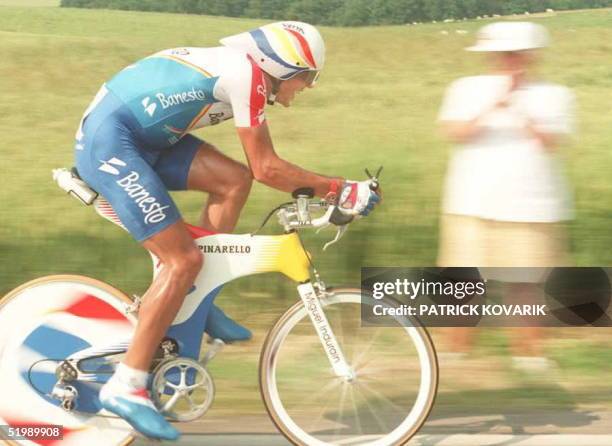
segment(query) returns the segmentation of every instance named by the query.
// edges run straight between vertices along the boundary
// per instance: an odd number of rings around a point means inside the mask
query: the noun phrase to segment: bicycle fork
[[[355,376],[354,372],[347,363],[341,348],[325,314],[316,292],[311,282],[309,282],[298,285],[297,289],[318,335],[320,339],[321,343],[336,376],[349,381],[353,380]]]

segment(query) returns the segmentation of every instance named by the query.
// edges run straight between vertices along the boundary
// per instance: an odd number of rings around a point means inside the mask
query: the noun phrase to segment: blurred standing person
[[[567,241],[562,221],[572,218],[571,196],[556,153],[558,147],[573,131],[573,94],[568,88],[537,79],[531,71],[542,49],[548,45],[548,32],[542,25],[526,22],[499,22],[487,25],[479,31],[477,42],[466,50],[486,53],[490,67],[487,74],[462,78],[452,83],[445,96],[439,117],[443,133],[456,146],[447,171],[442,209],[439,260],[439,266],[516,267],[548,267],[568,264]],[[541,328],[527,327],[514,332],[512,350],[514,367],[528,370],[546,368],[548,364],[541,351]],[[507,297],[514,303],[528,300],[537,290],[532,277],[508,279]],[[452,352],[468,352],[475,329],[454,329],[452,340]]]

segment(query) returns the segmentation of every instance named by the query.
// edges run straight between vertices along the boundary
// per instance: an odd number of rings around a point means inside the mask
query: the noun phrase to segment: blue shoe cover
[[[250,340],[253,337],[251,331],[235,322],[224,313],[220,308],[213,304],[209,312],[206,324],[205,332],[214,339],[220,339],[227,343]]]
[[[175,428],[155,409],[150,401],[142,403],[136,402],[139,398],[144,400],[143,395],[138,394],[133,395],[129,394],[112,396],[101,401],[102,407],[126,420],[137,431],[150,438],[175,441],[180,437],[180,432]]]

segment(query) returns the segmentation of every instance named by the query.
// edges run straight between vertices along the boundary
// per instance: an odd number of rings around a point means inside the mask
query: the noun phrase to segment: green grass
[[[0,0],[0,6],[7,6],[30,7],[56,7],[60,5],[60,0]]]
[[[600,371],[604,371],[608,372],[612,370],[612,350],[607,342],[591,343],[578,342],[569,340],[562,343],[557,343],[551,350],[550,355],[568,375],[580,376],[584,379],[589,378],[597,379]]]
[[[72,138],[81,115],[101,83],[127,64],[161,48],[183,45],[215,45],[219,37],[258,25],[260,21],[187,15],[50,8],[0,7],[0,33],[2,92],[0,131],[4,186],[0,192],[1,213],[0,242],[3,253],[0,275],[0,291],[5,291],[26,279],[47,273],[68,271],[92,274],[135,292],[141,290],[149,281],[148,259],[128,237],[57,191],[50,178],[51,168],[72,164]],[[300,96],[291,109],[271,108],[267,114],[278,152],[292,161],[321,172],[361,179],[363,167],[384,164],[385,203],[373,217],[354,225],[340,244],[318,261],[331,282],[356,282],[360,265],[427,265],[435,263],[440,191],[449,148],[437,132],[436,115],[445,87],[456,77],[482,70],[480,58],[461,49],[472,40],[480,21],[457,24],[433,24],[414,27],[346,28],[322,28],[329,47],[328,62],[319,87]],[[564,151],[570,178],[576,189],[577,215],[571,226],[573,256],[578,265],[609,264],[612,260],[610,226],[612,191],[608,180],[612,165],[612,137],[608,131],[607,94],[612,83],[612,70],[606,62],[612,49],[612,16],[607,9],[540,18],[551,30],[555,44],[547,54],[540,70],[550,79],[571,86],[578,96],[580,133],[575,143]],[[253,229],[271,205],[284,199],[284,195],[256,184],[239,226],[240,232]],[[245,160],[231,123],[197,133],[238,159]],[[188,220],[195,221],[204,197],[197,193],[182,193],[176,197]],[[315,253],[329,233],[308,239]],[[453,33],[458,28],[469,30],[468,36]]]
[[[0,153],[2,180],[0,191],[0,295],[28,279],[51,273],[78,273],[90,275],[133,293],[142,293],[150,279],[150,261],[142,249],[125,234],[60,192],[51,181],[51,168],[73,165],[73,136],[82,113],[101,84],[124,66],[150,53],[169,46],[215,46],[220,37],[257,26],[262,21],[173,14],[25,7],[56,5],[57,1],[0,1]],[[370,28],[321,28],[329,48],[326,68],[318,87],[300,96],[289,110],[274,106],[267,113],[278,153],[293,162],[323,173],[362,179],[362,168],[386,165],[382,180],[385,191],[385,204],[370,218],[354,224],[340,243],[322,256],[321,244],[333,236],[331,231],[305,238],[327,283],[358,283],[360,265],[431,265],[435,263],[440,190],[450,148],[436,129],[436,116],[445,87],[457,77],[483,71],[480,58],[461,49],[471,42],[481,22]],[[563,14],[535,19],[549,27],[555,44],[547,53],[540,70],[548,79],[572,87],[578,98],[579,133],[574,143],[564,151],[568,174],[576,190],[576,218],[571,224],[572,254],[577,265],[612,265],[611,207],[612,137],[609,112],[612,83],[612,14],[608,9]],[[240,352],[219,357],[218,374],[243,360],[248,367],[218,380],[231,388],[237,381],[248,390],[255,388],[257,350],[273,318],[297,298],[292,285],[282,278],[269,275],[240,280],[221,296],[224,307],[255,330],[257,338],[246,360]],[[250,232],[273,205],[286,199],[285,195],[256,184],[237,230]],[[244,160],[233,126],[229,123],[196,133],[235,158]],[[195,221],[205,197],[192,192],[175,195],[188,221]],[[566,364],[572,373],[593,363],[577,359]],[[491,354],[504,354],[505,350],[496,343]],[[469,31],[467,35],[455,34],[457,28]],[[259,407],[254,393],[251,407]]]

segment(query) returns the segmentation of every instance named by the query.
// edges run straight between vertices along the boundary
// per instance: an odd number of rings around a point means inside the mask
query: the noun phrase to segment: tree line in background
[[[451,19],[474,18],[480,16],[504,15],[540,12],[550,9],[557,10],[586,9],[612,6],[612,0],[61,0],[61,6],[68,7],[101,8],[186,13],[272,19],[290,19],[304,21],[315,24],[349,26],[395,24]]]

